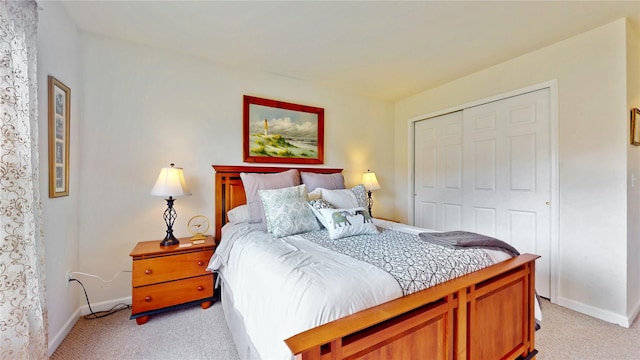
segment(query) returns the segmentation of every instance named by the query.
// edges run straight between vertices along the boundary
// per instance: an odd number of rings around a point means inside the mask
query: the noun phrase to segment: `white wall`
[[[559,216],[559,246],[556,251],[559,266],[556,274],[558,303],[609,321],[624,324],[628,322],[627,303],[627,172],[628,126],[626,54],[626,20],[622,19],[615,22],[441,86],[397,102],[395,110],[396,164],[396,188],[399,193],[409,194],[407,178],[409,171],[407,146],[399,145],[407,142],[408,119],[554,79],[558,79],[558,104]],[[400,218],[409,219],[407,196],[397,196],[396,208],[401,214]]]
[[[377,214],[390,217],[393,213],[393,104],[323,89],[306,82],[266,74],[238,71],[179,54],[173,54],[78,31],[58,3],[41,2],[38,43],[38,66],[40,126],[40,184],[43,202],[46,249],[47,302],[49,318],[49,355],[54,351],[78,318],[81,309],[86,314],[86,303],[80,287],[75,282],[66,287],[65,274],[67,270],[92,274],[108,279],[118,274],[112,282],[103,282],[91,277],[76,275],[86,286],[94,311],[103,310],[120,301],[130,301],[131,263],[129,253],[138,241],[161,239],[167,229],[161,216],[167,205],[164,199],[148,195],[161,167],[173,162],[185,169],[186,180],[194,196],[177,199],[175,206],[179,215],[174,228],[176,236],[188,236],[185,223],[194,214],[203,214],[214,219],[213,164],[242,165],[242,95],[246,94],[325,108],[325,167],[343,167],[347,185],[359,184],[364,170],[376,171],[383,189],[375,193]],[[47,77],[49,73],[71,88],[70,196],[56,199],[48,199],[47,126]]]
[[[214,212],[213,164],[242,165],[242,96],[246,94],[325,108],[325,167],[343,167],[347,185],[360,183],[362,174],[369,168],[377,173],[381,184],[386,190],[376,191],[376,212],[382,216],[391,214],[393,203],[393,104],[321,89],[306,82],[267,74],[237,71],[196,59],[83,32],[81,36],[83,99],[79,122],[80,182],[71,188],[80,195],[79,230],[79,270],[109,278],[119,271],[129,270],[131,266],[130,252],[137,242],[164,238],[166,227],[161,216],[167,205],[163,198],[150,196],[149,192],[161,168],[172,162],[184,168],[186,181],[193,195],[176,199],[175,205],[178,215],[174,228],[175,236],[188,236],[186,222],[194,214],[203,214],[212,219]],[[89,279],[85,281],[92,302],[106,302],[130,296],[130,273],[125,273],[110,284]]]
[[[38,50],[39,150],[40,193],[42,198],[44,226],[46,268],[46,291],[48,314],[49,354],[53,352],[77,320],[80,297],[74,284],[66,287],[65,274],[67,269],[78,269],[78,242],[79,156],[81,151],[78,146],[79,112],[82,97],[79,64],[79,35],[75,27],[70,21],[60,4],[56,2],[42,2],[38,4],[43,10],[39,11],[38,34]],[[48,115],[47,100],[48,96],[47,75],[53,76],[71,88],[70,169],[70,193],[68,197],[49,199],[48,194]]]
[[[628,144],[628,229],[629,227],[627,254],[628,274],[628,318],[635,318],[640,310],[640,194],[640,147]],[[627,82],[628,92],[627,97],[628,109],[640,108],[640,22],[634,23],[628,20],[627,25]]]

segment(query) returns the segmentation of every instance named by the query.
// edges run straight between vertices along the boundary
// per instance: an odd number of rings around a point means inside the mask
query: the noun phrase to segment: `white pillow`
[[[267,230],[275,236],[281,237],[311,231],[320,229],[315,216],[307,204],[307,197],[305,184],[281,189],[267,190],[257,190],[263,204],[267,225]]]
[[[244,204],[245,205],[240,205],[235,207],[227,212],[227,218],[228,222],[236,224],[236,223],[249,222],[250,220],[250,213],[248,205]]]
[[[377,234],[378,230],[368,213],[363,207],[356,207],[354,208],[344,209],[320,209],[318,210],[327,224],[330,239],[339,239],[345,237],[364,234]]]
[[[316,188],[316,189],[312,191],[307,193],[307,197],[309,201],[320,199],[321,199],[322,195],[321,190],[323,189],[319,188]],[[308,188],[307,186],[307,190],[308,192]],[[306,184],[305,185],[306,187]]]
[[[322,199],[327,201],[333,205],[337,209],[345,209],[354,208],[360,206],[356,197],[354,193],[351,189],[340,189],[332,190],[321,188]]]

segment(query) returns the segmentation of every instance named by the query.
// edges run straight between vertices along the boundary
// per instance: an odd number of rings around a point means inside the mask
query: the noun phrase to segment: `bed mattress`
[[[242,223],[224,225],[221,242],[209,263],[208,270],[217,272],[223,284],[223,302],[227,301],[225,313],[232,329],[241,356],[253,358],[257,356],[263,359],[291,359],[292,355],[285,343],[285,339],[308,329],[403,296],[403,289],[396,278],[378,266],[329,249],[299,235],[277,238],[263,231],[259,225]],[[416,235],[427,230],[397,223],[375,220],[379,227]],[[486,251],[493,263],[509,258],[506,254],[496,251]]]

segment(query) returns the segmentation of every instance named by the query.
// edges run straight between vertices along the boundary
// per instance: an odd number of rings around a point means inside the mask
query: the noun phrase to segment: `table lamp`
[[[377,180],[375,173],[368,170],[363,175],[362,182],[364,186],[367,191],[367,203],[368,207],[369,215],[373,217],[372,212],[373,201],[372,196],[372,191],[377,190],[381,188]]]
[[[180,196],[191,195],[187,187],[185,182],[182,168],[176,167],[175,168],[172,162],[169,167],[162,168],[157,180],[151,191],[151,195],[156,196],[169,196],[166,198],[167,204],[167,208],[164,213],[164,219],[167,226],[166,234],[165,238],[161,241],[160,246],[169,246],[176,245],[180,242],[173,234],[173,229],[172,229],[174,222],[177,217],[177,213],[173,207],[174,197]]]

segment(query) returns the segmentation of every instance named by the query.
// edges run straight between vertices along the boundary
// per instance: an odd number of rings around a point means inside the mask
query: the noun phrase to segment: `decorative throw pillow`
[[[293,187],[270,190],[258,190],[259,195],[263,204],[267,226],[267,230],[275,236],[281,237],[320,229],[315,216],[307,204],[307,197],[305,185],[300,185]]]
[[[350,236],[365,234],[377,234],[378,231],[367,211],[360,207],[345,209],[320,209],[319,211],[327,224],[330,239],[338,239]]]
[[[313,200],[307,201],[313,213],[316,217],[318,221],[322,224],[323,227],[327,228],[328,226],[319,210],[322,209],[332,209],[334,208],[330,203],[325,200],[321,199],[317,199]]]
[[[354,194],[357,200],[358,206],[362,207],[366,210],[368,208],[367,204],[367,200],[366,189],[362,183],[351,188],[351,190]]]
[[[250,216],[249,209],[248,205],[244,204],[245,205],[240,205],[235,207],[227,212],[227,218],[228,222],[232,223],[236,223],[249,222],[250,220]]]
[[[301,172],[300,174],[303,185],[304,183],[307,187],[307,191],[310,192],[314,191],[316,188],[335,189],[345,189],[344,178],[342,173],[336,173],[328,174],[305,172]]]
[[[329,202],[336,208],[346,209],[361,206],[358,201],[354,193],[351,189],[344,189],[332,190],[321,188],[322,199]]]
[[[240,173],[243,184],[250,213],[250,222],[255,223],[261,222],[266,225],[266,221],[262,203],[257,190],[276,189],[300,185],[300,179],[299,172],[295,169],[291,169],[283,172],[270,174],[256,173]]]

